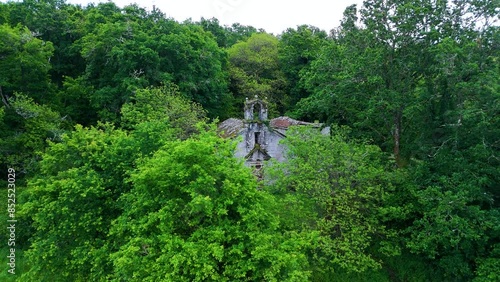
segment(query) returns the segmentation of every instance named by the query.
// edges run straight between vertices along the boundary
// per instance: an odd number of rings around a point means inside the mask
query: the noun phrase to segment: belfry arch
[[[268,118],[268,110],[267,103],[256,96],[255,97],[255,98],[251,100],[247,98],[245,102],[244,115],[245,120],[249,121],[253,121],[257,120],[262,121],[266,121]]]

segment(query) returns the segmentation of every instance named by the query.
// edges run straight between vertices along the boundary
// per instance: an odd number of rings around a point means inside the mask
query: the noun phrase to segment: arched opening
[[[261,113],[262,107],[260,103],[255,103],[253,106],[253,119],[256,120],[260,120],[261,118]]]

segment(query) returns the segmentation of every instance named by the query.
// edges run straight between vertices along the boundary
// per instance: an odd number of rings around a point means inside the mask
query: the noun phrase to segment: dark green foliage
[[[479,156],[467,156],[468,152],[459,153],[447,152],[443,149],[431,160],[418,166],[414,174],[419,185],[412,189],[414,214],[414,220],[412,225],[408,227],[406,231],[410,238],[406,244],[410,250],[424,255],[434,260],[448,278],[453,280],[470,279],[474,278],[474,266],[479,261],[484,261],[483,257],[494,257],[495,245],[499,238],[500,232],[500,211],[495,207],[494,194],[489,186],[498,183],[498,162],[494,169],[483,163],[469,163],[471,159],[475,159]]]
[[[156,23],[153,28],[149,28],[148,20],[136,21],[130,21],[125,19],[121,21],[102,23],[99,28],[87,34],[77,43],[87,63],[86,71],[83,82],[92,88],[90,100],[94,109],[100,109],[100,116],[116,121],[121,105],[129,100],[137,89],[143,88],[151,85],[156,86],[173,82],[179,85],[180,91],[189,98],[203,105],[212,117],[223,116],[222,105],[228,103],[230,97],[227,88],[227,78],[224,72],[225,62],[225,52],[218,48],[217,44],[212,37],[197,26],[190,24],[181,25],[171,20],[163,19]],[[128,7],[128,13],[134,7]]]
[[[287,80],[287,86],[286,90],[288,101],[285,102],[287,110],[291,110],[300,99],[308,97],[310,93],[305,87],[304,83],[300,78],[300,74],[307,72],[310,65],[319,55],[321,48],[326,42],[327,33],[315,27],[303,25],[293,29],[289,28],[279,36],[278,53],[280,66]]]
[[[122,8],[111,2],[78,6],[59,0],[25,0],[0,4],[0,169],[15,168],[19,189],[19,248],[18,281],[344,281],[496,281],[500,279],[500,156],[500,83],[498,5],[496,1],[366,0],[362,7],[348,6],[339,27],[328,34],[308,24],[289,29],[278,37],[246,25],[221,26],[216,18],[178,23],[157,9],[149,11],[134,4]],[[219,139],[208,119],[239,117],[245,99],[257,95],[270,101],[270,116],[288,113],[298,119],[332,124],[332,136],[323,136],[313,129],[290,129],[287,134],[288,162],[266,166],[268,179],[258,184],[242,163],[232,157],[233,141]],[[1,281],[17,278],[0,276]]]
[[[31,268],[22,277],[28,280],[80,281],[135,280],[152,281],[164,279],[175,281],[235,281],[249,278],[276,281],[304,281],[310,274],[305,250],[309,249],[314,236],[301,236],[292,231],[284,233],[280,231],[278,217],[270,212],[275,201],[272,197],[257,190],[256,180],[240,161],[233,158],[234,142],[217,137],[215,128],[202,123],[204,112],[195,104],[190,103],[180,97],[174,85],[158,89],[138,90],[134,103],[125,104],[122,110],[124,122],[129,131],[118,129],[109,124],[101,124],[97,127],[85,128],[78,126],[57,143],[53,143],[42,156],[39,173],[29,181],[28,191],[20,215],[23,221],[31,223],[30,246],[26,253]]]
[[[90,125],[95,124],[97,120],[119,122],[121,106],[132,98],[135,90],[151,86],[158,86],[172,82],[178,85],[185,96],[201,104],[207,110],[210,117],[227,118],[227,112],[222,108],[233,102],[228,89],[227,60],[225,51],[219,48],[214,37],[196,25],[189,23],[180,24],[164,17],[157,9],[150,13],[133,4],[122,9],[111,2],[83,8],[66,4],[62,1],[25,1],[21,3],[1,4],[12,25],[20,24],[15,31],[3,24],[0,33],[4,37],[4,52],[14,55],[1,65],[7,71],[0,82],[4,95],[10,95],[15,91],[23,91],[42,103],[50,103],[53,108],[77,123]],[[18,40],[22,29],[26,40]],[[30,28],[31,33],[45,41],[41,41],[20,25]],[[15,52],[23,52],[21,57]]]
[[[11,28],[7,23],[0,26],[0,51],[2,62],[0,65],[0,97],[4,102],[16,92],[22,92],[34,98],[36,102],[41,103],[52,101],[53,90],[51,84],[48,73],[51,68],[50,59],[53,53],[54,48],[52,43],[43,41],[33,36],[32,31],[19,25]]]
[[[67,126],[63,118],[56,112],[51,109],[47,106],[37,104],[30,98],[25,95],[18,94],[7,100],[9,107],[2,107],[2,115],[0,115],[0,165],[5,172],[9,167],[15,169],[18,173],[18,179],[20,180],[27,175],[33,176],[33,173],[37,171],[39,156],[47,146],[47,139],[56,142],[60,140],[62,134]]]

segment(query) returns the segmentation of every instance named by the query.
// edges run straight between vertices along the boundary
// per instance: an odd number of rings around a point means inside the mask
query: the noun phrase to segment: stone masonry
[[[285,147],[280,142],[286,135],[286,131],[290,126],[305,125],[320,128],[323,124],[315,123],[311,123],[295,120],[288,117],[280,117],[268,120],[268,107],[266,101],[256,97],[250,100],[246,100],[244,108],[244,120],[231,118],[222,122],[219,126],[219,130],[224,137],[233,138],[240,136],[242,141],[237,145],[235,156],[244,159],[247,166],[254,168],[254,173],[259,176],[259,172],[263,166],[265,161],[272,158],[281,161],[285,160]],[[328,127],[323,131],[328,133]]]

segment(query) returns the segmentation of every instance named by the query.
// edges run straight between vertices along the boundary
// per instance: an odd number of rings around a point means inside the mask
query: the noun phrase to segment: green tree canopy
[[[198,123],[206,121],[206,111],[198,104],[189,101],[180,94],[177,86],[173,84],[169,84],[158,88],[141,89],[137,91],[131,102],[124,104],[121,111],[122,115],[122,127],[133,129],[144,126],[144,123],[161,123],[169,125],[176,132],[176,136],[180,139],[185,139],[198,131]]]
[[[372,145],[360,144],[347,140],[346,130],[336,128],[331,137],[320,134],[317,129],[305,128],[293,128],[288,131],[286,140],[288,160],[282,164],[273,164],[268,172],[271,191],[284,195],[285,202],[292,201],[297,211],[308,210],[310,216],[298,215],[296,220],[300,220],[298,227],[302,224],[311,230],[317,230],[321,234],[316,252],[321,254],[319,260],[323,263],[322,268],[326,269],[340,266],[349,271],[361,272],[371,268],[380,268],[380,261],[368,250],[377,245],[382,246],[380,252],[390,254],[397,253],[397,249],[388,239],[395,233],[385,227],[382,216],[388,194],[393,190],[391,183],[391,172],[385,168],[380,148]],[[291,217],[297,215],[292,212]]]
[[[309,96],[311,92],[308,92],[300,78],[300,73],[305,72],[310,65],[319,55],[322,45],[324,45],[327,37],[327,33],[313,26],[301,25],[295,29],[289,28],[279,36],[278,53],[280,66],[287,80],[287,85],[286,92],[290,101],[286,101],[288,110],[291,110],[296,103],[301,99]]]
[[[170,280],[175,281],[238,281],[243,280],[302,281],[308,277],[306,258],[302,250],[309,244],[306,240],[280,234],[277,229],[279,223],[276,215],[271,214],[268,206],[272,204],[272,198],[257,190],[256,181],[248,169],[233,157],[234,143],[219,138],[212,131],[187,140],[171,142],[158,151],[152,158],[142,164],[130,180],[135,188],[121,197],[120,202],[124,208],[123,215],[114,222],[111,234],[114,242],[119,250],[111,255],[114,262],[114,280],[138,279],[144,281]]]
[[[3,120],[0,120],[0,165],[4,168],[14,168],[18,173],[18,177],[22,177],[27,175],[34,176],[33,173],[37,171],[39,156],[44,151],[47,146],[47,140],[55,142],[59,141],[63,133],[67,128],[67,124],[60,115],[49,107],[34,102],[33,99],[25,95],[18,94],[8,99],[8,107],[3,107]]]
[[[231,83],[230,88],[241,107],[245,98],[251,98],[257,95],[268,98],[274,111],[283,112],[284,108],[285,93],[284,92],[286,81],[282,71],[279,66],[278,55],[278,39],[271,35],[264,33],[255,33],[250,36],[248,40],[240,42],[232,46],[228,51],[230,66],[229,70]]]
[[[21,92],[35,99],[36,102],[41,103],[52,100],[53,89],[49,78],[48,73],[51,68],[50,59],[54,50],[52,43],[43,41],[35,37],[30,30],[19,25],[11,28],[7,23],[0,26],[0,53],[2,57],[2,62],[0,65],[0,94],[4,102],[16,92]]]

